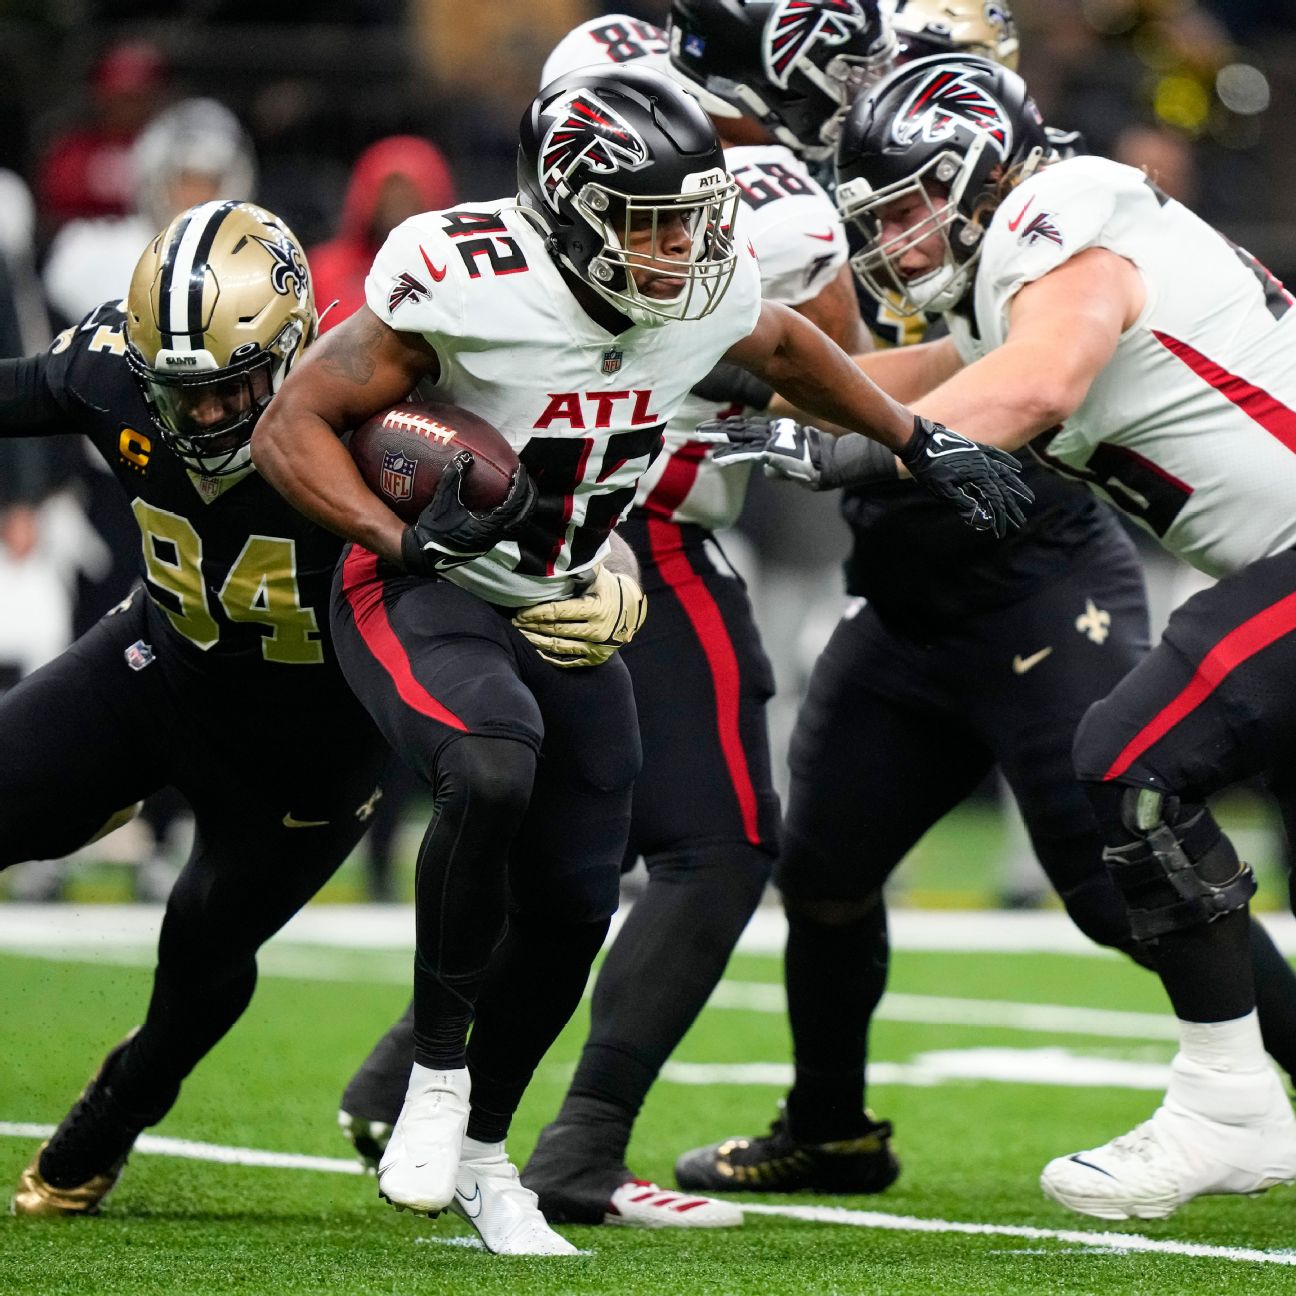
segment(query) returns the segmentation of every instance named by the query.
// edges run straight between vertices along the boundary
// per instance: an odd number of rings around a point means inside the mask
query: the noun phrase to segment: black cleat
[[[119,1061],[134,1035],[134,1031],[112,1049],[48,1142],[43,1145],[23,1172],[10,1208],[13,1214],[32,1216],[68,1216],[94,1214],[113,1187],[142,1128],[159,1120],[166,1112],[142,1113],[126,1110],[113,1090],[113,1080]]]
[[[808,1191],[847,1194],[874,1194],[887,1189],[899,1176],[900,1164],[889,1146],[893,1128],[888,1121],[875,1121],[869,1114],[867,1129],[851,1138],[821,1143],[802,1143],[790,1136],[785,1113],[772,1124],[768,1134],[749,1138],[737,1137],[684,1153],[674,1167],[677,1185],[690,1192],[752,1192],[767,1193]]]

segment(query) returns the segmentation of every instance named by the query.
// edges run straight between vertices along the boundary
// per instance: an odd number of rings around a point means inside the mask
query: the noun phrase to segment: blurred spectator
[[[310,250],[308,254],[316,295],[322,313],[321,332],[332,327],[354,312],[365,301],[364,281],[373,260],[390,231],[413,214],[452,206],[456,199],[456,187],[448,165],[439,148],[416,136],[393,136],[375,142],[360,155],[350,177],[338,232],[335,238]]]
[[[168,71],[161,52],[148,41],[132,40],[110,45],[90,70],[89,83],[94,117],[52,140],[41,163],[37,185],[42,217],[51,230],[74,218],[125,215],[134,204],[129,150],[139,132],[161,107],[168,91]]]
[[[1116,138],[1112,154],[1115,160],[1144,170],[1148,176],[1164,193],[1186,205],[1194,205],[1197,197],[1197,167],[1192,145],[1179,133],[1151,123],[1133,123],[1122,129]]]
[[[65,323],[75,323],[100,303],[125,296],[133,269],[147,242],[181,210],[201,202],[217,199],[247,199],[253,197],[257,168],[248,137],[234,114],[215,100],[199,98],[181,101],[159,115],[137,139],[130,153],[134,182],[130,215],[73,221],[61,229],[50,250],[44,280],[49,302]]]

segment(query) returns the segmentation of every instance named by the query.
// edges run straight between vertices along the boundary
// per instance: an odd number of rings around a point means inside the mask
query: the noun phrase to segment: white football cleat
[[[579,1250],[551,1228],[540,1211],[536,1195],[521,1184],[518,1171],[508,1159],[503,1143],[484,1143],[465,1138],[451,1209],[473,1226],[488,1251],[502,1255],[564,1256],[580,1254]]]
[[[630,1180],[618,1187],[612,1196],[604,1221],[609,1224],[647,1228],[720,1228],[741,1226],[745,1220],[739,1207],[729,1202],[665,1190],[653,1182],[642,1180]]]
[[[437,1072],[414,1063],[405,1102],[381,1159],[378,1170],[379,1196],[399,1209],[405,1208],[437,1216],[454,1199],[456,1175],[469,1114],[470,1080],[467,1068]]]
[[[1253,1194],[1296,1179],[1296,1116],[1273,1068],[1239,1074],[1213,1071],[1178,1056],[1174,1058],[1165,1100],[1150,1119],[1101,1147],[1054,1159],[1043,1170],[1040,1184],[1047,1195],[1075,1212],[1103,1219],[1164,1219],[1189,1200],[1208,1194]]]

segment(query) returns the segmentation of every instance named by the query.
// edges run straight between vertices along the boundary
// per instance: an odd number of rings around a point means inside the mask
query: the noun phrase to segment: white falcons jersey
[[[740,249],[749,241],[759,262],[762,297],[794,307],[815,298],[836,275],[847,256],[846,239],[835,205],[792,152],[781,146],[727,147],[725,161],[739,186],[741,200],[738,227]],[[720,406],[690,394],[667,428],[664,451],[641,480],[635,505],[658,517],[714,530],[733,525],[741,511],[750,472],[750,464],[718,465],[711,460],[707,444],[694,439],[694,428],[702,421],[742,414],[744,407],[736,404]]]
[[[1214,577],[1296,545],[1296,317],[1292,297],[1261,265],[1181,205],[1162,194],[1136,169],[1095,157],[1079,157],[1050,166],[1020,185],[998,209],[988,230],[976,281],[975,312],[980,338],[973,342],[965,329],[955,332],[966,359],[1003,344],[1008,331],[1010,303],[1018,290],[1089,247],[1107,248],[1130,261],[1141,272],[1147,303],[1062,429],[1037,439],[1033,449],[1052,466],[1089,483],[1158,537],[1168,549]]]
[[[753,331],[759,314],[759,276],[754,256],[741,245],[733,280],[716,309],[701,320],[632,326],[615,336],[594,321],[577,303],[531,220],[511,204],[477,203],[416,216],[395,228],[378,254],[366,280],[367,306],[393,329],[421,334],[438,354],[441,376],[428,397],[462,406],[492,424],[506,437],[535,481],[539,496],[536,509],[516,539],[500,543],[486,555],[447,572],[447,578],[491,603],[519,606],[567,596],[607,551],[610,533],[632,503],[638,479],[659,451],[664,428],[695,384],[732,345]]]

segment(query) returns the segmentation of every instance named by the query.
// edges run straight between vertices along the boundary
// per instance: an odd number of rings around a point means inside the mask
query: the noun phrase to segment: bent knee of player
[[[437,757],[433,785],[440,813],[451,810],[493,820],[500,824],[520,825],[530,800],[536,769],[536,753],[528,744],[509,738],[469,735],[447,743]]]
[[[1072,765],[1077,778],[1086,785],[1102,783],[1119,756],[1123,745],[1120,735],[1123,729],[1118,725],[1117,705],[1108,697],[1091,704],[1077,727],[1072,745]]]

